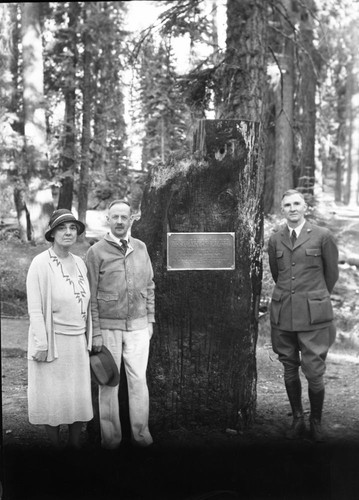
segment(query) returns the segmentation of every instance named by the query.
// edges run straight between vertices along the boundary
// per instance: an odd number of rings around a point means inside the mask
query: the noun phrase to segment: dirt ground
[[[91,490],[93,498],[164,499],[197,499],[214,498],[277,499],[349,500],[359,498],[359,359],[358,352],[343,349],[336,344],[328,356],[326,379],[326,398],[323,419],[326,443],[314,444],[308,435],[301,442],[289,442],[283,438],[284,432],[291,420],[290,409],[284,390],[281,366],[268,343],[259,340],[257,351],[258,382],[257,387],[257,417],[253,427],[243,433],[236,433],[230,429],[183,429],[154,435],[156,445],[151,454],[135,455],[129,450],[125,450],[113,462],[113,457],[103,456],[96,446],[88,441],[87,432],[83,430],[83,448],[80,463],[91,463],[85,473],[101,458],[101,464],[116,464],[126,473],[127,483],[115,466],[115,475],[104,497],[102,493],[102,479],[98,478]],[[48,498],[69,498],[69,491],[74,492],[72,485],[65,497],[50,490],[41,497],[34,485],[36,494],[24,489],[13,474],[20,455],[28,472],[32,465],[38,473],[39,464],[47,463],[49,455],[54,462],[43,428],[28,423],[26,387],[27,383],[26,346],[28,319],[2,318],[2,386],[4,483],[9,499]],[[65,451],[55,459],[61,461],[61,467],[75,461],[78,468],[77,455]],[[305,413],[309,417],[309,403],[305,389],[303,394]],[[80,489],[73,498],[90,498],[88,492],[82,497],[84,490]],[[94,471],[99,471],[99,465],[95,465]],[[63,439],[67,438],[63,429]],[[136,475],[140,469],[140,478]]]
[[[5,447],[15,443],[25,447],[30,447],[43,441],[46,448],[46,438],[42,428],[29,424],[27,420],[27,397],[26,393],[27,381],[26,348],[28,319],[20,319],[2,318],[2,396],[3,418],[3,438]],[[339,441],[359,444],[359,351],[343,350],[337,345],[328,354],[326,378],[326,397],[323,420],[328,443]],[[210,431],[214,440],[222,439],[234,442],[252,441],[281,440],[286,427],[291,421],[290,410],[283,384],[282,368],[269,344],[259,342],[257,349],[257,368],[258,372],[257,393],[257,417],[253,428],[241,435],[230,429],[219,429]],[[199,442],[203,439],[210,439],[206,435],[208,431],[201,429],[193,434],[181,428],[181,439]],[[303,377],[303,401],[305,413],[309,416],[309,403],[306,391],[306,382]],[[174,431],[171,435],[157,436],[160,441],[169,439],[177,442],[179,433]]]

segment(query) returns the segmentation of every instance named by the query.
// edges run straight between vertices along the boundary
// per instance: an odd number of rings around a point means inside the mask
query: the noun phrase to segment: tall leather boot
[[[310,420],[310,427],[311,435],[314,441],[319,442],[324,441],[322,430],[321,422],[322,412],[324,400],[325,391],[324,387],[320,392],[313,392],[309,387],[308,392],[311,409]]]
[[[299,378],[298,379],[290,382],[285,382],[285,385],[289,401],[291,406],[293,419],[292,424],[290,428],[286,433],[286,439],[297,439],[301,437],[305,431],[305,427],[304,416],[301,397],[302,393],[301,382]]]

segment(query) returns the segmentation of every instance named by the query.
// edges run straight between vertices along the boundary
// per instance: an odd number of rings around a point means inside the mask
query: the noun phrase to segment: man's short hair
[[[130,204],[127,200],[123,199],[116,199],[118,200],[113,200],[113,201],[109,203],[108,208],[109,211],[111,207],[117,204],[125,204],[130,207],[131,213],[132,211],[132,209]]]
[[[303,200],[305,201],[305,198],[303,194],[299,191],[295,189],[290,189],[283,193],[281,200],[282,198],[282,201],[285,197],[290,196],[296,194],[300,195]]]

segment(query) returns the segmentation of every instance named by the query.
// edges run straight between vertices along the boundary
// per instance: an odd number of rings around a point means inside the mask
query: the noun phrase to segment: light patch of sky
[[[128,14],[127,17],[127,23],[129,28],[132,31],[138,32],[148,27],[156,21],[159,15],[166,7],[164,2],[158,1],[154,2],[149,0],[131,0],[127,5]]]
[[[127,12],[126,19],[128,31],[132,32],[134,39],[137,39],[141,32],[152,25],[156,23],[157,19],[164,7],[163,2],[154,2],[146,0],[131,0],[127,5]],[[125,71],[124,78],[126,85],[124,89],[124,118],[127,126],[128,136],[127,144],[129,152],[130,163],[130,167],[139,170],[142,168],[141,160],[142,156],[142,149],[140,144],[141,134],[144,132],[140,130],[138,124],[133,123],[131,116],[131,92],[133,88],[131,84],[133,76],[132,68],[129,68]]]

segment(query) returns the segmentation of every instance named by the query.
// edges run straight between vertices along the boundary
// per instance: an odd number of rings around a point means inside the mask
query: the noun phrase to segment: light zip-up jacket
[[[144,328],[155,321],[155,303],[153,271],[145,243],[133,237],[129,237],[129,245],[125,257],[121,252],[120,247],[108,234],[101,240],[89,248],[85,259],[88,271],[91,295],[91,306],[93,326],[93,337],[101,335],[101,329],[120,329],[130,331]]]

